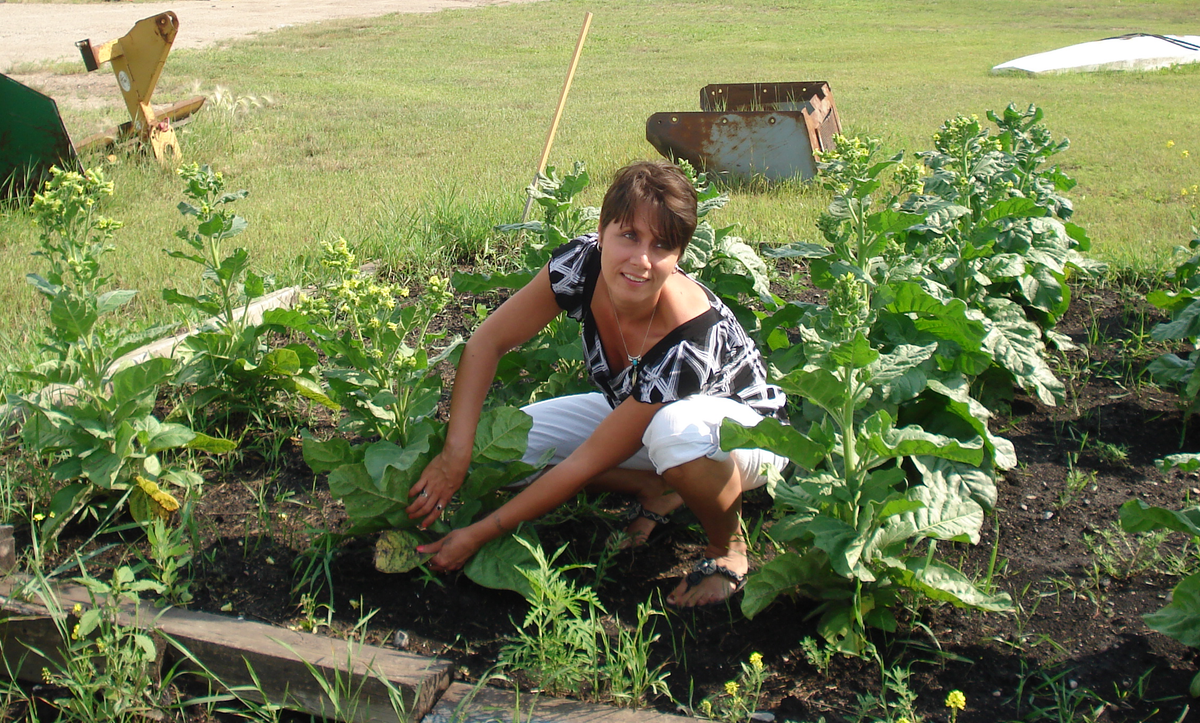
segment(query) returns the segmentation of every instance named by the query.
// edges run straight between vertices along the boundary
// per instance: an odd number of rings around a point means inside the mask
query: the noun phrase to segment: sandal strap
[[[690,588],[700,582],[703,578],[718,574],[727,578],[735,584],[735,592],[745,584],[746,575],[737,573],[726,567],[718,564],[713,558],[703,558],[696,563],[692,571],[685,577]]]
[[[670,517],[658,514],[647,509],[638,502],[634,502],[632,507],[626,512],[625,521],[632,521],[640,517],[648,519],[657,523],[665,525],[670,523]]]

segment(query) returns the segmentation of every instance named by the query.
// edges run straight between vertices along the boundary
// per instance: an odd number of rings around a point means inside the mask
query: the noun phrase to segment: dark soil
[[[1140,616],[1164,606],[1181,568],[1161,562],[1131,574],[1098,569],[1095,546],[1116,521],[1118,506],[1134,497],[1176,510],[1200,495],[1197,475],[1159,473],[1153,460],[1180,450],[1181,415],[1176,394],[1150,384],[1141,370],[1160,350],[1147,348],[1138,334],[1158,321],[1134,291],[1082,289],[1058,328],[1081,347],[1062,355],[1057,370],[1071,392],[1067,404],[1050,409],[1019,393],[992,430],[1014,441],[1020,464],[999,482],[999,503],[977,546],[940,544],[940,555],[982,580],[996,551],[994,584],[1017,601],[1015,614],[985,614],[936,605],[901,611],[901,631],[875,641],[886,664],[909,667],[918,712],[930,721],[950,720],[943,702],[953,688],[966,693],[963,723],[1021,720],[1185,721],[1188,683],[1196,670],[1196,652],[1147,629]],[[761,652],[770,674],[758,707],[782,721],[858,720],[859,696],[880,694],[878,663],[837,656],[823,673],[801,651],[800,640],[817,635],[807,599],[781,600],[750,621],[733,605],[678,613],[662,600],[703,546],[699,530],[683,521],[657,543],[607,561],[602,570],[581,570],[577,579],[593,583],[609,614],[633,622],[638,604],[649,600],[667,616],[659,619],[654,662],[666,662],[674,701],[654,701],[662,711],[695,704],[737,677],[752,652]],[[195,608],[297,627],[326,622],[326,608],[304,615],[297,586],[310,542],[323,530],[343,530],[347,518],[322,478],[315,479],[301,458],[298,430],[308,425],[330,435],[330,419],[282,420],[277,431],[244,442],[240,459],[206,470],[208,483],[196,514],[203,543],[193,562]],[[332,625],[320,631],[343,634],[371,610],[366,641],[390,645],[400,630],[408,634],[408,650],[456,661],[460,679],[475,680],[487,672],[528,608],[518,594],[481,588],[462,575],[381,574],[373,568],[373,538],[341,542],[329,566],[332,585],[313,589],[315,604],[332,606]],[[538,526],[547,551],[569,542],[563,560],[598,563],[623,501],[609,498],[577,504]],[[771,499],[758,490],[745,501],[749,527],[770,516]],[[1179,539],[1168,538],[1160,553],[1199,560]],[[1200,451],[1200,425],[1191,425],[1182,448]],[[1068,476],[1085,482],[1078,493],[1067,493]],[[1105,453],[1103,443],[1120,446],[1128,458]],[[82,540],[64,538],[63,556]]]

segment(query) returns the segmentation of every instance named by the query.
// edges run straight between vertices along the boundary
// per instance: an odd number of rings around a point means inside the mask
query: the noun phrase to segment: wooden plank
[[[698,719],[661,713],[651,710],[634,710],[528,694],[517,694],[513,691],[454,683],[448,689],[432,712],[422,723],[687,723]]]
[[[427,714],[450,684],[452,663],[376,646],[363,645],[255,622],[181,609],[157,610],[148,604],[123,606],[122,623],[156,630],[165,638],[192,654],[187,655],[168,643],[162,663],[165,669],[179,663],[179,670],[211,673],[221,685],[255,701],[271,703],[317,715],[358,723],[392,723],[398,720],[388,694],[389,684],[399,695],[408,720],[418,720]],[[6,661],[12,652],[11,668],[22,680],[39,680],[43,661],[30,656],[20,657],[30,644],[52,655],[62,648],[62,639],[44,607],[11,599],[11,594],[24,579],[13,575],[0,581],[0,644]],[[70,610],[75,603],[90,606],[89,591],[77,585],[57,584],[54,591],[63,610]],[[344,699],[341,712],[315,676],[319,676]]]
[[[402,707],[413,721],[427,714],[450,683],[452,668],[450,661],[427,658],[409,653],[289,630],[260,623],[183,610],[171,609],[162,614],[156,627],[190,652],[228,688],[253,685],[252,669],[267,701],[329,718],[336,708],[314,676],[320,675],[330,687],[357,692],[357,710],[342,712],[338,719],[352,721],[397,721],[384,680],[389,681],[402,697]],[[186,661],[180,667],[194,671],[198,667]],[[264,697],[252,694],[251,698],[261,702]]]

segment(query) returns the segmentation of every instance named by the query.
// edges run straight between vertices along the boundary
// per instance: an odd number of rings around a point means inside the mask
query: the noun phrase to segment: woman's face
[[[609,223],[601,232],[600,239],[601,251],[601,272],[612,294],[614,302],[625,304],[650,304],[657,301],[659,291],[675,269],[680,257],[679,251],[664,248],[645,219],[645,214],[639,209],[629,222],[615,221]]]

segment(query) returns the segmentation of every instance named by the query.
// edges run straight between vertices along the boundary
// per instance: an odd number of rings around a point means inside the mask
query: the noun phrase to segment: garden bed
[[[1009,414],[993,419],[992,429],[1015,444],[1019,465],[1000,480],[997,514],[986,519],[979,546],[940,543],[939,553],[979,582],[994,564],[994,585],[1014,598],[1015,614],[987,614],[940,606],[901,610],[899,633],[875,638],[887,670],[910,669],[917,709],[933,720],[948,718],[942,701],[953,688],[967,695],[960,721],[1037,720],[1038,711],[1062,711],[1062,721],[1104,707],[1101,721],[1182,720],[1195,652],[1146,628],[1140,616],[1162,607],[1181,570],[1195,567],[1197,550],[1172,537],[1155,550],[1121,548],[1130,537],[1112,537],[1119,505],[1134,497],[1175,510],[1200,496],[1198,475],[1157,472],[1153,460],[1180,450],[1181,417],[1177,395],[1148,383],[1141,370],[1156,353],[1134,334],[1157,320],[1140,296],[1121,287],[1076,289],[1070,311],[1057,328],[1081,347],[1062,356],[1057,370],[1071,391],[1065,404],[1051,408],[1018,394]],[[454,660],[458,679],[472,682],[487,674],[528,609],[521,595],[480,587],[462,575],[384,574],[375,571],[372,535],[342,542],[330,564],[330,587],[312,589],[305,608],[295,587],[311,540],[322,531],[340,531],[348,524],[343,506],[330,495],[323,475],[315,478],[301,456],[299,429],[309,426],[318,437],[331,433],[328,414],[294,417],[242,441],[243,453],[203,469],[206,484],[194,513],[202,541],[192,563],[193,609],[343,635],[372,610],[364,641],[394,645],[401,630],[408,651]],[[752,652],[761,653],[769,674],[756,707],[786,721],[855,720],[860,697],[881,695],[879,664],[835,655],[822,672],[801,649],[802,639],[818,637],[805,599],[780,599],[750,621],[735,604],[692,611],[672,611],[662,599],[703,547],[699,527],[680,520],[668,536],[644,548],[607,557],[603,544],[617,522],[624,501],[606,498],[582,501],[537,525],[546,551],[567,545],[563,560],[600,565],[573,573],[576,580],[594,585],[607,612],[629,622],[647,599],[667,616],[657,619],[652,664],[666,663],[672,695],[652,702],[665,712],[693,706],[737,677]],[[121,539],[110,534],[91,541],[87,524],[69,527],[45,569]],[[771,521],[771,499],[761,489],[747,496],[746,521],[752,531]],[[90,569],[129,561],[130,548],[118,544],[89,561]],[[761,535],[751,549],[759,564],[776,553]],[[1200,450],[1200,433],[1192,425],[1182,449]],[[465,331],[468,321],[451,309],[449,328]],[[18,533],[18,547],[29,545],[27,527]]]

